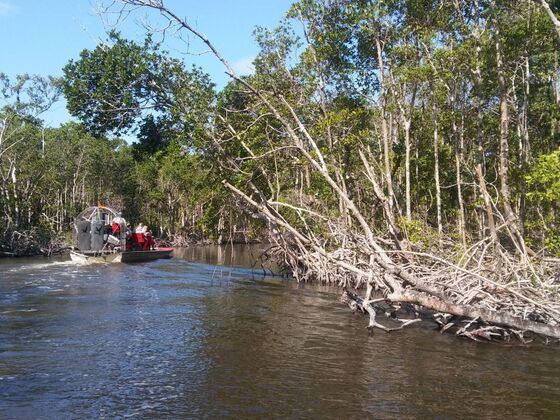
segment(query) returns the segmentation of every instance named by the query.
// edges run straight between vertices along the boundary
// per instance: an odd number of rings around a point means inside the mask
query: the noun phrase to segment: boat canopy
[[[88,222],[97,221],[104,221],[109,224],[113,218],[117,217],[118,213],[117,211],[109,207],[103,206],[91,206],[82,211],[75,219],[74,222],[75,224],[82,221],[90,221]]]

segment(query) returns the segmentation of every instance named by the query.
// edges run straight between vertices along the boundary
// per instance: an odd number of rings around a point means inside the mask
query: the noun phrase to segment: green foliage
[[[538,158],[536,163],[530,173],[526,177],[527,184],[533,189],[527,195],[529,199],[553,205],[560,202],[560,149],[549,154],[543,155]]]
[[[73,217],[85,207],[102,199],[117,203],[123,203],[126,192],[126,172],[131,162],[126,153],[127,146],[120,141],[92,137],[78,123],[69,123],[58,128],[45,129],[39,120],[13,113],[9,109],[0,115],[0,120],[4,122],[3,128],[12,135],[4,137],[0,151],[0,163],[1,185],[4,192],[0,197],[0,207],[2,211],[2,228],[26,229],[41,225],[48,226],[51,231],[60,231],[68,228]]]
[[[64,68],[64,93],[67,100],[69,113],[81,119],[92,132],[101,133],[113,130],[120,131],[130,128],[140,113],[141,107],[146,106],[150,98],[149,83],[155,83],[156,60],[155,47],[150,38],[146,39],[144,45],[139,45],[133,42],[122,39],[118,33],[112,31],[107,42],[99,45],[92,51],[83,50],[80,55],[80,59],[76,61],[71,60]]]
[[[416,245],[423,249],[429,249],[437,246],[439,239],[437,230],[434,229],[425,223],[425,221],[412,219],[400,218],[398,224],[404,235],[411,243]]]
[[[79,208],[104,198],[124,209],[126,218],[147,223],[160,233],[215,239],[240,229],[253,232],[265,227],[261,221],[242,215],[245,209],[221,183],[225,180],[249,195],[254,200],[291,203],[323,215],[326,220],[347,222],[348,215],[322,169],[347,193],[377,233],[388,229],[382,202],[393,193],[392,210],[408,240],[424,248],[438,245],[436,226],[441,213],[444,233],[458,241],[459,198],[464,208],[466,238],[485,236],[485,210],[480,185],[483,181],[499,211],[504,204],[500,158],[503,127],[501,103],[507,104],[508,151],[510,203],[525,225],[527,243],[559,253],[560,145],[559,67],[558,43],[549,19],[536,2],[480,1],[478,9],[469,1],[410,0],[352,1],[301,0],[292,5],[285,20],[274,30],[259,28],[254,32],[260,51],[254,62],[255,74],[232,81],[217,94],[207,74],[197,67],[188,68],[149,37],[142,44],[125,39],[117,33],[110,33],[107,41],[67,64],[62,81],[23,75],[12,81],[0,73],[0,93],[8,103],[0,115],[2,132],[11,134],[0,142],[1,206],[4,221],[11,226],[46,224],[62,231]],[[36,116],[55,99],[62,85],[70,112],[82,122],[46,130]],[[301,214],[292,208],[278,206],[278,211],[290,224],[326,238],[331,228],[322,218]],[[107,135],[136,134],[136,142],[131,145]],[[501,69],[497,65],[496,40],[503,46]],[[498,76],[504,76],[507,101],[503,102]],[[407,204],[412,208],[412,218],[401,217]],[[405,182],[409,178],[410,202],[406,203]],[[373,175],[381,191],[376,193],[369,179]],[[436,198],[436,165],[441,197]],[[361,155],[368,157],[369,167],[364,166]]]
[[[531,218],[527,220],[526,225],[529,234],[534,237],[540,233],[544,236],[542,240],[545,249],[557,255],[560,255],[560,149],[548,154],[542,155],[538,158],[533,168],[526,177],[526,181],[530,190],[527,194],[528,201],[538,210],[537,214],[531,214]]]
[[[16,76],[14,82],[5,74],[0,71],[0,98],[6,102],[4,111],[8,113],[11,112],[15,115],[21,116],[36,117],[51,107],[59,98],[61,91],[61,80],[50,76],[46,77],[38,75],[21,74]]]
[[[162,124],[163,117],[159,121],[159,127],[166,125],[194,140],[201,125],[207,123],[208,114],[211,104],[214,99],[213,86],[207,75],[199,69],[186,70],[182,62],[171,58],[148,36],[142,45],[125,39],[115,32],[111,32],[106,43],[100,44],[93,50],[83,50],[78,61],[71,60],[64,68],[63,86],[69,112],[80,119],[89,131],[97,134],[125,132],[136,128],[136,123],[143,126],[142,139],[155,123],[154,115],[149,112],[165,116],[169,120]]]

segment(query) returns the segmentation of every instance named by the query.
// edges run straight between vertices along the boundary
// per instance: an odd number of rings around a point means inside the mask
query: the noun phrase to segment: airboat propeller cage
[[[77,249],[84,251],[92,250],[93,251],[101,251],[107,244],[111,231],[111,225],[113,221],[120,214],[115,210],[106,206],[99,205],[89,207],[82,211],[74,220],[74,243]],[[121,221],[120,237],[116,238],[120,241],[121,245],[124,245],[126,229],[126,224],[121,217]],[[114,241],[110,242],[114,245]]]

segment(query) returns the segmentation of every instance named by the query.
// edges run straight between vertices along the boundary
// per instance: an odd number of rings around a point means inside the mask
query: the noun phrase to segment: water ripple
[[[474,417],[535,416],[554,417],[560,410],[560,356],[555,347],[512,347],[471,343],[418,326],[393,334],[367,332],[365,317],[351,313],[338,302],[339,292],[329,287],[298,285],[281,277],[262,276],[262,270],[196,262],[176,258],[144,264],[79,267],[67,262],[35,263],[18,267],[3,262],[0,268],[0,418],[179,417],[383,417]]]

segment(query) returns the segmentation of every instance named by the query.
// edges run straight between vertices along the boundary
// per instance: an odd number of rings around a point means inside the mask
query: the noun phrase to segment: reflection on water
[[[338,304],[338,291],[327,287],[300,285],[281,277],[263,276],[259,264],[253,268],[253,249],[241,247],[242,258],[215,247],[177,252],[175,259],[130,265],[77,266],[68,261],[30,260],[4,260],[0,265],[0,418],[164,417],[334,417],[506,417],[553,416],[560,414],[560,354],[557,347],[516,347],[476,343],[417,327],[390,334],[365,332],[366,320]]]
[[[198,262],[221,266],[237,266],[250,267],[258,271],[262,274],[268,275],[279,272],[278,266],[264,256],[269,246],[263,244],[249,245],[235,244],[237,245],[213,246],[196,246],[176,249],[174,252],[175,257],[186,259],[193,262]]]

